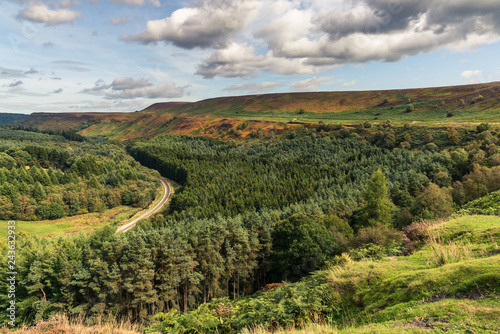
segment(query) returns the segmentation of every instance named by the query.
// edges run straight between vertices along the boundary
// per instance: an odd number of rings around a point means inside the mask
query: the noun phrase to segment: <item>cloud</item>
[[[41,45],[46,48],[51,48],[55,47],[55,44],[54,43],[49,41],[50,42],[46,42]]]
[[[12,87],[11,87],[6,91],[10,94],[22,95],[26,96],[37,97],[44,97],[48,95],[46,94],[42,94],[28,91],[19,85],[17,85]]]
[[[173,83],[169,82],[151,86],[139,88],[122,90],[117,93],[110,93],[106,94],[105,99],[132,99],[141,97],[144,98],[176,98],[184,96],[185,87],[178,87]]]
[[[480,70],[468,70],[461,73],[461,77],[468,79],[469,78],[476,76],[480,76],[482,75],[482,71]]]
[[[24,83],[20,80],[18,80],[13,82],[10,84],[2,86],[4,87],[8,87],[12,88],[15,87],[20,86]]]
[[[57,89],[51,92],[54,94],[58,94],[63,92],[63,90],[64,89],[61,88]]]
[[[106,85],[103,79],[99,79],[94,83],[94,87],[90,88],[87,88],[81,91],[80,93],[82,93],[94,95],[100,95],[104,94],[102,92],[110,88],[112,86],[110,85]]]
[[[179,9],[175,11],[168,17],[163,19],[148,21],[144,31],[133,36],[123,35],[122,40],[129,42],[140,42],[146,44],[161,41],[169,42],[179,47],[187,49],[200,48],[225,48],[229,43],[231,38],[238,32],[244,29],[255,16],[263,1],[264,0],[242,0],[238,1],[228,0],[198,0],[192,6]]]
[[[224,88],[225,91],[246,91],[250,93],[257,93],[268,92],[272,90],[276,87],[281,85],[281,83],[277,82],[263,82],[261,83],[246,83],[233,85],[228,87]]]
[[[218,75],[227,77],[242,76],[261,70],[282,74],[305,73],[317,73],[323,70],[351,63],[358,64],[373,61],[394,62],[406,57],[443,48],[454,50],[465,50],[472,49],[484,44],[493,43],[500,40],[500,2],[487,0],[471,2],[464,0],[408,0],[403,2],[391,0],[367,0],[347,1],[341,6],[330,3],[329,8],[314,1],[305,2],[277,0],[270,4],[266,2],[259,13],[253,37],[265,41],[268,50],[260,55],[240,52],[239,60],[226,60],[222,55],[235,52],[234,43],[226,44],[225,48],[218,50],[200,64],[197,73],[208,79]],[[267,64],[295,64],[295,71],[284,71],[281,66],[275,68]],[[252,49],[256,41],[238,43]]]
[[[30,68],[30,70],[24,72],[25,75],[30,74],[36,74],[40,72],[34,69],[35,68]]]
[[[66,8],[56,9],[51,9],[44,4],[39,3],[35,2],[30,2],[26,8],[19,13],[19,17],[35,22],[44,23],[48,25],[56,25],[66,23],[73,23],[77,19],[81,18],[82,14],[79,12],[71,10]]]
[[[137,79],[125,77],[120,77],[113,80],[113,81],[110,85],[105,84],[104,80],[100,79],[95,82],[94,87],[82,90],[81,93],[96,95],[103,95],[105,99],[124,99],[147,98],[175,98],[185,96],[185,87],[179,87],[171,82],[154,85],[146,79]]]
[[[292,88],[295,91],[315,91],[319,89],[319,87],[322,83],[329,82],[333,82],[335,78],[331,77],[315,77],[307,79],[306,79],[299,82],[293,85]]]
[[[62,60],[60,61],[52,61],[51,64],[56,67],[62,69],[78,72],[87,72],[92,71],[88,68],[83,66],[88,65],[88,64],[80,62],[74,61],[70,61]]]
[[[298,39],[281,39],[277,45],[273,42],[283,35],[277,27],[274,34],[272,29],[267,36],[263,36],[268,42],[273,51],[283,57],[308,58],[308,63],[317,65],[332,64],[361,63],[376,60],[393,61],[422,52],[428,52],[444,47],[452,49],[456,48],[469,49],[484,43],[492,43],[500,39],[500,2],[484,0],[472,2],[464,0],[443,0],[439,1],[423,0],[409,0],[402,2],[390,0],[360,0],[357,5],[347,9],[334,8],[313,18],[314,24],[308,35]],[[282,23],[281,30],[290,28],[290,23]],[[316,37],[312,38],[313,32]]]
[[[142,6],[146,3],[145,2],[144,0],[110,0],[114,3],[120,5],[131,6]],[[156,7],[160,7],[161,5],[161,3],[157,0],[149,0],[149,3]]]
[[[129,22],[127,17],[126,16],[123,16],[119,17],[111,17],[110,19],[110,23],[113,25],[121,25],[125,24]]]
[[[112,89],[115,90],[127,90],[146,87],[151,86],[151,83],[146,79],[140,78],[142,79],[135,79],[127,77],[121,77],[114,79],[111,85]]]
[[[232,43],[228,48],[216,51],[199,65],[196,74],[203,76],[205,78],[212,78],[216,76],[229,77],[244,77],[258,71],[272,72],[282,74],[293,74],[297,73],[306,74],[318,73],[318,69],[312,66],[306,64],[304,59],[290,59],[278,57],[274,57],[272,50],[265,55],[256,55],[254,47],[243,44]]]
[[[6,78],[10,78],[25,77],[25,75],[23,71],[5,68],[0,66],[0,79]]]
[[[356,85],[356,80],[352,80],[354,81],[347,82],[342,84],[341,87],[344,88],[351,87],[355,85]]]

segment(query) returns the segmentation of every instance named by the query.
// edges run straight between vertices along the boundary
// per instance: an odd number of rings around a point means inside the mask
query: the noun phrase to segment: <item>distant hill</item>
[[[0,125],[7,125],[12,124],[17,122],[21,122],[29,117],[31,115],[25,114],[3,113],[0,113]]]
[[[411,123],[425,125],[444,126],[486,122],[495,123],[500,121],[500,82],[482,84],[414,89],[337,92],[283,93],[212,98],[192,103],[182,102],[156,103],[141,111],[130,113],[34,113],[22,124],[44,128],[68,129],[79,130],[84,135],[105,135],[115,139],[124,140],[139,138],[149,138],[166,131],[176,133],[212,136],[221,129],[226,131],[245,121],[251,121],[253,128],[266,127],[275,122],[294,123],[316,123],[321,121],[327,123],[357,124],[364,121],[381,122],[388,119],[397,124]]]

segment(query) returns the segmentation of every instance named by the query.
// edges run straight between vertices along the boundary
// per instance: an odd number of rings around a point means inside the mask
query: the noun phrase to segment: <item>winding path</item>
[[[117,229],[116,233],[120,233],[125,232],[129,230],[135,226],[139,221],[145,219],[149,217],[159,210],[168,200],[170,196],[171,192],[170,186],[168,182],[164,179],[160,179],[160,180],[164,189],[164,192],[163,197],[160,201],[155,207],[141,215],[141,216],[126,224]]]

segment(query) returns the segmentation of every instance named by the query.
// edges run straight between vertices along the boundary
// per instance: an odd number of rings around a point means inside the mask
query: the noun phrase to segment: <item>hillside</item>
[[[18,122],[21,122],[29,117],[29,115],[25,114],[20,114],[4,113],[0,113],[0,125],[6,125]]]
[[[493,216],[466,215],[444,222],[430,221],[414,224],[406,230],[407,245],[419,243],[419,250],[408,256],[393,256],[390,249],[373,246],[351,251],[333,259],[325,269],[316,272],[299,282],[275,284],[256,294],[234,300],[216,299],[182,315],[174,309],[169,312],[155,315],[152,326],[145,329],[144,333],[243,333],[247,334],[318,333],[443,333],[500,333],[500,305],[499,301],[500,275],[500,218]],[[56,315],[47,320],[40,320],[35,327],[20,328],[12,333],[109,333],[137,333],[144,332],[138,326],[112,321],[85,326],[80,318],[69,323],[65,316]]]
[[[422,332],[483,333],[498,333],[500,329],[500,308],[498,290],[500,286],[500,218],[491,216],[465,216],[443,223],[430,222],[414,224],[405,231],[410,242],[426,242],[420,250],[409,256],[392,256],[379,258],[385,251],[374,248],[361,259],[356,260],[356,251],[335,258],[329,268],[315,273],[301,282],[275,285],[269,291],[233,301],[216,300],[186,314],[176,315],[175,311],[156,317],[162,320],[148,332],[176,333],[180,332],[227,333],[239,332],[259,334],[271,329],[288,328],[277,333],[291,332],[293,327],[313,321],[331,324],[322,326],[316,325],[298,333],[418,333]]]
[[[376,123],[390,119],[397,124],[410,123],[441,126],[497,121],[500,108],[500,82],[460,86],[397,90],[337,92],[291,93],[269,94],[214,98],[192,103],[157,103],[139,112],[127,113],[34,113],[22,124],[42,128],[81,130],[82,135],[105,135],[113,139],[126,140],[137,138],[151,138],[162,132],[218,137],[218,132],[235,128],[245,120],[251,120],[247,131],[243,131],[242,136],[246,137],[253,130],[261,128],[269,130],[274,128],[276,122],[286,123],[314,123],[318,122],[352,124],[368,121]]]

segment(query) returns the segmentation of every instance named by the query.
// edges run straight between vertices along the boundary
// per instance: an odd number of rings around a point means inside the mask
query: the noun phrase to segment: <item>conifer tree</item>
[[[363,197],[365,201],[365,205],[361,209],[361,216],[358,223],[362,226],[367,226],[374,225],[377,223],[381,223],[387,225],[391,224],[395,207],[389,196],[389,191],[385,175],[380,168],[373,173],[371,177],[367,182]]]
[[[46,199],[46,193],[43,187],[40,182],[37,181],[35,184],[32,195],[34,199],[38,202],[42,201]]]

